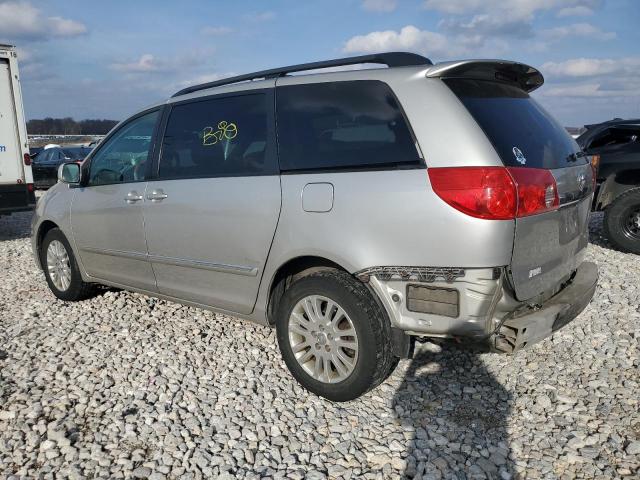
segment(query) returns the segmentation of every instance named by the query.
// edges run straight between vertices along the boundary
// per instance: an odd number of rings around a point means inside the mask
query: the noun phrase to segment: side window
[[[57,148],[53,148],[49,150],[49,155],[47,159],[47,163],[51,163],[56,164],[59,162],[60,156],[60,150]]]
[[[273,169],[267,161],[268,133],[267,96],[261,93],[236,96],[214,98],[176,105],[172,109],[166,127],[159,166],[159,179],[168,179],[255,175],[273,173]]]
[[[91,160],[88,186],[131,182],[144,180],[151,149],[153,132],[160,112],[156,111],[137,118],[125,124],[109,139],[102,145]]]
[[[36,159],[36,163],[45,164],[43,163],[48,163],[50,160],[51,154],[51,150],[47,149],[48,150],[43,150],[37,155]]]
[[[422,165],[415,143],[397,102],[389,87],[381,81],[348,81],[342,82],[295,85],[278,87],[276,94],[279,155],[281,169],[285,171],[346,168]]]

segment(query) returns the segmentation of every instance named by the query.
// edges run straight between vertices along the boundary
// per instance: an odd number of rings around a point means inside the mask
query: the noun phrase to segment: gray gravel
[[[547,341],[512,357],[469,353],[451,347],[423,346],[417,359],[403,362],[387,382],[361,399],[347,404],[334,404],[304,392],[290,377],[278,353],[274,331],[243,321],[126,292],[108,291],[89,301],[72,304],[56,301],[30,257],[28,213],[0,219],[0,264],[3,274],[0,290],[0,477],[184,478],[395,478],[405,476],[421,478],[638,478],[640,459],[639,369],[640,307],[640,257],[611,250],[600,235],[601,217],[593,218],[589,256],[600,264],[601,279],[594,301],[578,319]]]

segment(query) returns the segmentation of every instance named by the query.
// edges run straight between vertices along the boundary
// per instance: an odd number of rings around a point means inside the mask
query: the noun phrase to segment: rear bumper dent
[[[598,269],[596,264],[591,262],[584,262],[579,266],[571,283],[547,301],[538,309],[515,313],[510,316],[502,323],[497,332],[489,338],[491,348],[495,351],[506,353],[512,353],[542,340],[569,323],[574,319],[586,308],[593,296],[596,288],[598,277]]]
[[[577,317],[587,306],[594,294],[598,278],[598,268],[593,262],[577,262],[578,266],[573,274],[562,287],[557,286],[546,295],[524,302],[516,300],[510,288],[503,283],[504,271],[498,268],[459,269],[460,273],[453,277],[409,275],[387,274],[386,270],[380,268],[367,270],[367,275],[355,274],[359,279],[368,284],[389,315],[391,326],[407,335],[435,339],[452,340],[475,350],[513,353],[544,339]],[[437,290],[438,297],[431,298],[429,309],[411,309],[411,289],[418,286]],[[447,307],[456,306],[458,311],[447,315],[434,307],[443,305]],[[440,297],[457,290],[457,305]]]

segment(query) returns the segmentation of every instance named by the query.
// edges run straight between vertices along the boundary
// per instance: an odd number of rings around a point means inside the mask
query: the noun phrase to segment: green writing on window
[[[214,145],[226,139],[231,140],[236,137],[238,133],[238,129],[236,124],[232,122],[220,121],[217,126],[217,130],[210,126],[205,127],[203,131],[203,145],[205,146]]]

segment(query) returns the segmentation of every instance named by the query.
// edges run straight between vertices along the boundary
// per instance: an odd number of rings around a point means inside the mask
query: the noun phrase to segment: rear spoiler
[[[498,60],[462,60],[460,61],[446,62],[437,64],[429,68],[426,75],[428,77],[459,77],[483,80],[497,80],[516,84],[526,92],[530,92],[540,87],[544,82],[544,77],[538,70],[528,65],[512,61]]]

